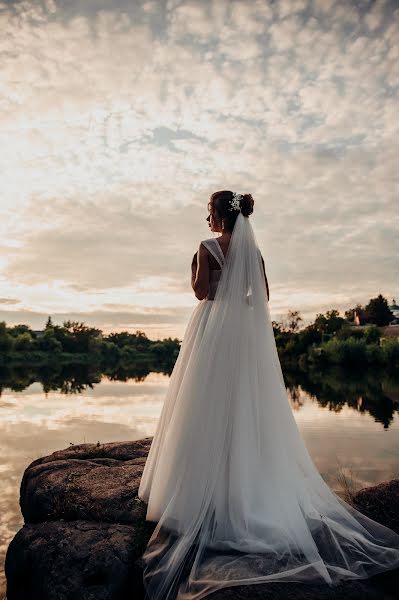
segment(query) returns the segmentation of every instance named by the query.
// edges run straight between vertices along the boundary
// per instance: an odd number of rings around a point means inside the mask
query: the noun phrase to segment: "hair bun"
[[[240,202],[241,213],[246,217],[250,217],[248,216],[253,213],[254,201],[251,194],[243,194],[243,195]]]

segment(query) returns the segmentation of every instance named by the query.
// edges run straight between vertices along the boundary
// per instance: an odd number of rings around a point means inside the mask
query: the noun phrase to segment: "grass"
[[[358,490],[354,478],[352,469],[348,467],[343,466],[336,456],[337,465],[337,475],[336,479],[341,488],[340,495],[346,502],[353,506],[355,505],[354,498]]]

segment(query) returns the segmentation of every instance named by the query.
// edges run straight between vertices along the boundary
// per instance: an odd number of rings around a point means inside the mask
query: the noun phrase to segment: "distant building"
[[[395,298],[393,298],[392,301],[391,305],[389,305],[389,309],[390,309],[394,316],[393,320],[390,322],[390,326],[391,325],[399,324],[399,305],[396,304]]]
[[[357,325],[363,325],[367,323],[369,318],[368,312],[362,309],[355,309],[354,312],[354,324]]]
[[[366,325],[369,321],[369,317],[368,312],[360,308],[354,308],[354,325]],[[388,325],[395,325],[399,324],[399,306],[396,302],[394,297],[392,302],[389,306],[390,311],[393,313],[394,317]]]

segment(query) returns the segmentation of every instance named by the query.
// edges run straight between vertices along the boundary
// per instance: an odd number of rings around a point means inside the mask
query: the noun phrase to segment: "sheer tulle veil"
[[[146,598],[189,600],[199,599],[223,587],[283,581],[335,584],[344,579],[363,578],[399,566],[399,535],[365,516],[343,500],[328,487],[314,465],[297,427],[289,402],[274,338],[260,253],[250,219],[239,213],[233,230],[217,290],[200,338],[193,343],[189,356],[184,355],[186,337],[183,341],[171,378],[161,418],[153,442],[151,467],[142,475],[141,491],[152,481],[147,519],[155,521],[156,525],[142,558]]]

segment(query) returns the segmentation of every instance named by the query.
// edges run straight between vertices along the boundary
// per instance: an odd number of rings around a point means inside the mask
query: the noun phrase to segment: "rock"
[[[32,462],[24,472],[20,490],[20,504],[25,523],[8,546],[5,564],[8,600],[125,600],[143,597],[142,572],[139,560],[156,523],[145,521],[146,505],[136,496],[152,437],[133,442],[74,445]]]
[[[137,494],[142,472],[151,442],[151,437],[135,442],[110,443],[101,445],[85,444],[73,446],[32,462],[25,471],[21,482],[20,505],[25,522],[32,523],[58,519],[72,520],[83,519],[116,523],[134,523],[145,519],[146,504],[137,498]]]
[[[5,566],[7,581],[7,600],[132,600],[144,598],[140,557],[156,524],[145,520],[146,504],[136,496],[152,437],[132,442],[74,445],[32,462],[25,471],[21,483],[20,504],[25,523],[8,546]],[[399,586],[399,572],[391,571],[370,579],[356,582],[347,582],[336,588],[289,583],[231,587],[212,594],[212,600],[340,600],[344,597],[348,600],[394,600]],[[399,532],[399,479],[360,491],[353,501],[358,509]]]
[[[391,481],[382,483],[376,486],[369,488],[365,488],[357,493],[354,499],[355,506],[357,509],[371,518],[381,523],[399,533],[399,478]]]
[[[143,595],[142,582],[142,571],[134,562],[142,551],[143,532],[137,530],[134,526],[78,520],[69,522],[57,521],[34,524],[25,524],[13,539],[9,547],[6,560],[7,588],[7,598],[31,600],[70,599],[95,600],[132,599]]]

